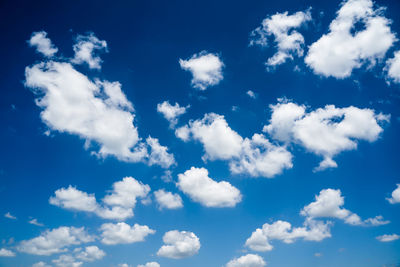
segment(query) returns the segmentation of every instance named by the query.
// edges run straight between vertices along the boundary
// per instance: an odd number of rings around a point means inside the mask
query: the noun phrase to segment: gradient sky
[[[400,49],[398,38],[400,31],[400,2],[395,0],[316,1],[312,0],[250,1],[18,1],[0,2],[0,27],[2,34],[0,76],[0,121],[2,125],[0,159],[0,266],[172,266],[280,267],[289,266],[351,267],[400,266],[400,167],[397,152],[400,148]],[[106,239],[105,228],[120,225],[130,228],[120,236]],[[170,192],[166,198],[156,197],[161,192]],[[130,191],[128,182],[135,183],[136,189]],[[258,228],[259,240],[251,239]],[[175,235],[166,242],[168,232]],[[134,230],[135,223],[143,228]]]

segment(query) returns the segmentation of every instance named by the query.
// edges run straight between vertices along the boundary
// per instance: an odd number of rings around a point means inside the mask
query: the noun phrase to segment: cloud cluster
[[[207,87],[217,85],[223,78],[222,70],[224,66],[223,62],[221,60],[217,54],[210,53],[203,51],[198,54],[194,54],[191,58],[187,59],[188,60],[179,59],[179,63],[182,69],[191,72],[193,77],[191,82],[193,87],[202,90],[206,90]]]
[[[343,2],[337,13],[337,17],[331,22],[328,33],[324,35],[310,46],[304,62],[317,74],[322,75],[327,77],[331,76],[337,78],[345,78],[350,76],[353,70],[359,68],[367,63],[373,66],[377,60],[383,59],[386,53],[396,40],[395,34],[391,32],[390,25],[391,21],[382,15],[383,9],[374,9],[374,2],[371,0],[348,0]],[[359,22],[363,25],[362,29],[359,25]]]
[[[332,158],[343,151],[357,149],[357,140],[364,140],[369,142],[373,142],[377,140],[383,130],[382,124],[390,120],[390,115],[377,114],[374,110],[366,108],[362,109],[352,106],[345,108],[338,108],[333,105],[328,105],[323,108],[319,108],[313,111],[307,112],[306,107],[292,102],[280,100],[278,104],[269,106],[272,111],[271,118],[268,125],[264,126],[264,131],[268,133],[275,139],[287,143],[293,142],[302,146],[307,150],[323,157],[323,160],[315,170],[323,170],[327,168],[337,167],[337,163]]]
[[[68,210],[88,212],[93,213],[102,218],[118,220],[124,220],[134,216],[133,209],[135,207],[138,198],[145,199],[150,191],[150,187],[131,177],[126,177],[119,181],[114,183],[112,187],[112,191],[103,198],[103,205],[100,205],[93,194],[88,194],[73,187],[71,185],[67,188],[63,188],[56,190],[54,196],[50,197],[49,202],[51,204]]]
[[[260,256],[256,254],[249,254],[236,258],[230,261],[226,264],[226,267],[262,267],[267,265],[263,258]]]
[[[114,156],[120,160],[130,162],[146,161],[150,164],[157,164],[167,168],[175,163],[174,157],[167,152],[167,148],[159,145],[158,140],[150,137],[143,143],[139,137],[137,128],[133,124],[135,116],[132,103],[128,101],[122,90],[120,82],[110,82],[97,80],[93,81],[78,71],[68,62],[47,61],[25,68],[25,85],[30,88],[37,95],[36,104],[43,109],[41,116],[42,121],[52,130],[77,135],[86,141],[85,148],[90,149],[94,143],[99,145],[99,152],[92,148],[92,153],[101,157]],[[157,158],[159,150],[163,150],[163,156]]]
[[[191,169],[186,171],[182,174],[178,174],[178,180],[177,185],[179,189],[189,196],[193,201],[198,202],[207,207],[233,207],[242,200],[242,196],[240,191],[229,183],[225,181],[217,182],[208,176],[208,170],[204,168],[199,168],[191,167]]]
[[[288,16],[288,12],[280,13],[267,17],[262,21],[262,25],[251,32],[250,36],[251,38],[250,45],[259,45],[264,47],[268,45],[268,37],[273,36],[278,51],[273,56],[267,60],[266,65],[269,67],[274,67],[284,63],[289,59],[293,59],[293,55],[302,56],[304,51],[304,37],[296,29],[302,27],[307,22],[311,20],[311,14],[310,9],[304,12],[300,11]]]
[[[200,241],[198,237],[192,232],[182,231],[173,230],[165,233],[163,237],[163,241],[165,244],[158,250],[157,255],[163,257],[175,259],[179,259],[189,257],[197,254],[200,248]]]
[[[182,115],[185,114],[190,105],[183,107],[176,103],[172,106],[168,101],[164,101],[164,102],[157,104],[157,111],[162,114],[164,118],[168,120],[170,124],[170,128],[174,128],[178,122],[178,118]]]
[[[254,177],[266,177],[270,178],[281,173],[285,169],[290,169],[292,166],[292,154],[288,152],[284,146],[277,146],[273,144],[261,134],[254,134],[252,138],[242,138],[238,133],[231,129],[223,116],[213,113],[207,113],[202,120],[191,121],[185,126],[176,129],[176,136],[184,141],[193,140],[199,141],[203,146],[205,151],[204,160],[225,160],[229,161],[230,169],[233,174],[245,174]]]

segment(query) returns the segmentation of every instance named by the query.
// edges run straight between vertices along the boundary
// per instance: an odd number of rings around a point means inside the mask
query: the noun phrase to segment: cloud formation
[[[154,195],[158,204],[160,209],[178,209],[183,207],[182,199],[181,198],[178,194],[174,194],[170,192],[166,192],[163,188],[154,192]]]
[[[400,184],[397,184],[397,188],[393,191],[390,198],[385,198],[390,202],[388,203],[395,204],[400,203]]]
[[[381,242],[390,242],[400,239],[400,236],[396,234],[384,234],[386,235],[382,235],[375,238]]]
[[[164,118],[168,120],[170,124],[170,128],[174,128],[178,122],[178,118],[182,115],[185,114],[190,105],[183,107],[176,103],[172,106],[168,101],[164,101],[164,102],[157,104],[157,111],[162,114]]]
[[[70,61],[75,64],[81,64],[86,63],[90,69],[101,69],[101,65],[102,61],[100,57],[94,53],[95,50],[107,52],[107,44],[105,40],[100,40],[92,33],[86,35],[78,35],[76,39],[76,43],[72,46],[75,53],[74,58]]]
[[[236,258],[230,261],[226,264],[226,267],[262,267],[267,265],[263,258],[260,256],[256,254],[249,254]]]
[[[33,32],[30,39],[28,43],[31,47],[35,47],[37,51],[47,57],[52,57],[58,52],[58,48],[54,46],[49,38],[47,38],[47,34],[44,30],[39,32]]]
[[[158,250],[157,255],[163,257],[175,259],[179,259],[193,256],[193,255],[197,254],[200,248],[200,241],[198,237],[192,232],[174,230],[165,233],[163,237],[163,241],[165,244]]]
[[[100,227],[101,233],[101,242],[106,245],[127,244],[133,243],[140,242],[144,241],[146,236],[150,234],[154,234],[155,230],[150,229],[148,226],[144,225],[135,224],[131,226],[123,222],[120,222],[115,224],[109,223],[104,224]]]

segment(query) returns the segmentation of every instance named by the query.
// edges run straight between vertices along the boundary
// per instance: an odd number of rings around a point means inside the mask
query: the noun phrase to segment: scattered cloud
[[[78,261],[71,255],[60,255],[59,258],[52,260],[53,263],[58,267],[79,267],[83,265],[83,263],[82,261]]]
[[[95,50],[107,52],[107,44],[105,40],[100,40],[92,33],[86,35],[78,35],[76,39],[76,43],[74,44],[73,49],[75,53],[74,58],[70,61],[75,64],[81,64],[86,63],[90,69],[101,69],[101,65],[102,61],[100,57],[94,54]]]
[[[177,185],[179,189],[189,196],[192,200],[201,204],[207,207],[233,207],[242,200],[242,196],[239,190],[226,181],[217,182],[208,176],[208,170],[204,168],[199,168],[191,167],[191,169],[186,171],[182,174],[178,174],[178,180]]]
[[[160,209],[178,209],[183,207],[182,199],[181,198],[178,194],[174,194],[170,192],[166,192],[163,188],[154,192],[155,197]]]
[[[164,168],[168,168],[173,165],[176,164],[173,154],[168,153],[168,148],[164,146],[160,145],[160,144],[157,138],[153,138],[149,136],[146,140],[147,145],[150,147],[150,152],[148,158],[148,163],[150,166],[155,165],[159,165]]]
[[[46,263],[42,261],[35,263],[31,266],[34,267],[52,267]]]
[[[146,236],[150,234],[154,234],[155,230],[150,229],[148,226],[144,225],[135,224],[131,226],[123,222],[120,222],[115,224],[111,223],[107,223],[102,225],[100,229],[102,233],[101,234],[101,242],[106,245],[127,244],[133,243],[140,242],[144,241]]]
[[[173,230],[165,233],[163,237],[163,241],[165,244],[158,250],[157,255],[163,257],[175,259],[179,259],[189,257],[197,254],[200,248],[200,241],[198,237],[192,232],[182,231]]]
[[[251,90],[249,90],[245,93],[251,98],[256,99],[257,97],[255,93]]]
[[[396,234],[384,234],[386,235],[382,235],[375,238],[381,242],[390,242],[400,239],[400,236]]]
[[[15,252],[12,251],[4,248],[1,248],[0,251],[0,257],[14,257],[16,256]]]
[[[371,0],[348,0],[343,1],[337,13],[337,17],[331,22],[328,33],[324,35],[310,46],[307,56],[305,58],[305,63],[317,74],[327,77],[331,76],[340,79],[345,78],[350,76],[353,70],[361,67],[367,63],[371,66],[375,65],[377,60],[382,60],[388,50],[393,44],[397,40],[394,33],[392,33],[390,27],[391,21],[383,16],[383,8],[374,9],[374,2]],[[363,28],[359,29],[358,23],[362,24]]]
[[[332,158],[343,151],[357,149],[357,140],[364,140],[369,142],[373,142],[377,140],[383,130],[382,124],[390,121],[390,115],[385,115],[381,113],[377,114],[374,110],[366,108],[362,109],[352,106],[345,108],[338,108],[333,105],[328,105],[313,111],[307,112],[305,106],[293,103],[286,100],[278,99],[279,103],[275,105],[270,105],[272,112],[271,118],[268,125],[264,126],[264,131],[269,133],[275,139],[287,143],[293,142],[302,146],[309,151],[322,156],[323,160],[315,170],[320,171],[329,168],[337,167],[337,163]]]
[[[92,262],[97,260],[101,260],[106,254],[103,250],[100,249],[96,246],[86,246],[84,250],[80,249],[80,248],[75,250],[76,256],[76,258],[81,260],[85,262]]]
[[[387,73],[387,77],[389,81],[390,80],[396,83],[400,83],[400,51],[398,51],[394,53],[394,57],[387,60],[385,69]]]
[[[178,122],[178,118],[182,115],[185,114],[190,105],[189,105],[185,107],[181,106],[177,103],[173,105],[171,105],[168,101],[164,101],[164,102],[157,104],[157,111],[162,114],[164,118],[168,120],[170,124],[170,128],[174,128]]]
[[[193,87],[202,90],[206,90],[207,87],[217,85],[223,78],[222,70],[224,66],[223,62],[221,60],[217,54],[210,53],[203,51],[198,54],[194,54],[191,58],[186,60],[180,59],[179,60],[180,65],[183,70],[190,71],[193,77],[191,82]]]
[[[18,219],[9,212],[8,212],[4,214],[4,217],[10,219],[14,220]]]
[[[270,58],[266,62],[267,67],[273,67],[285,63],[288,59],[293,60],[293,55],[302,56],[304,51],[304,36],[295,30],[303,26],[308,22],[312,20],[311,15],[311,9],[304,12],[300,11],[295,13],[292,15],[288,15],[288,12],[280,13],[270,16],[269,16],[262,21],[262,25],[251,32],[250,37],[250,45],[259,45],[263,47],[268,46],[268,37],[273,36],[278,51]]]
[[[29,41],[28,42],[31,47],[35,47],[37,51],[47,57],[51,57],[55,55],[54,54],[58,52],[58,48],[54,46],[49,38],[47,38],[47,34],[44,30],[39,32],[33,32]]]
[[[226,264],[226,267],[262,267],[267,265],[263,258],[260,256],[256,254],[249,254],[236,258],[230,261]]]
[[[143,265],[139,265],[136,267],[160,267],[160,264],[156,262],[149,262]]]
[[[62,226],[51,230],[47,230],[37,237],[33,238],[33,239],[21,241],[18,247],[17,247],[19,251],[30,254],[39,255],[49,255],[66,251],[66,247],[73,245],[78,245],[82,243],[86,243],[94,241],[94,236],[89,235],[83,227],[78,228]]]
[[[28,223],[34,225],[42,227],[44,226],[44,224],[39,222],[38,221],[36,218],[32,218],[32,219],[28,221]]]
[[[393,204],[400,203],[400,184],[397,184],[397,188],[392,192],[391,197],[392,198],[386,198],[389,202],[389,203]]]

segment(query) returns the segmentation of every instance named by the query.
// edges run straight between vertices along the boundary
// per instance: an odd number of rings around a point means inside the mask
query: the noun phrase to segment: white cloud
[[[173,105],[171,105],[168,101],[164,101],[164,102],[157,104],[157,111],[162,114],[164,118],[168,120],[170,124],[170,128],[174,128],[178,122],[178,118],[182,115],[185,114],[190,105],[189,105],[185,107],[181,106],[177,103]]]
[[[386,235],[382,235],[375,238],[381,242],[389,242],[394,241],[400,239],[400,236],[396,234],[384,234]]]
[[[105,40],[100,40],[92,33],[86,36],[82,35],[78,35],[76,40],[76,44],[74,44],[73,48],[75,55],[71,62],[75,64],[81,64],[85,63],[88,64],[89,68],[94,69],[101,69],[101,65],[102,61],[100,57],[95,55],[94,52],[95,50],[106,51],[107,53],[107,44]]]
[[[150,234],[154,234],[155,230],[150,229],[148,226],[144,225],[135,224],[132,226],[122,222],[114,224],[110,223],[103,224],[100,229],[102,233],[101,234],[101,242],[106,245],[127,244],[144,241],[146,237]]]
[[[135,116],[132,103],[128,101],[122,90],[120,82],[110,82],[97,80],[93,81],[83,74],[74,69],[70,63],[49,61],[36,64],[25,69],[25,85],[30,88],[37,95],[36,104],[43,109],[41,113],[41,119],[51,130],[76,135],[85,140],[85,148],[91,150],[93,154],[101,157],[114,156],[121,161],[132,162],[146,161],[150,164],[156,164],[169,168],[173,155],[167,154],[167,148],[159,145],[157,139],[149,137],[146,144],[139,137],[137,127],[133,124]],[[156,156],[160,150],[169,158],[168,162],[162,161],[157,163]],[[158,146],[154,145],[157,141]]]
[[[28,221],[28,223],[34,225],[42,227],[44,226],[44,224],[39,222],[38,221],[36,218],[32,218],[32,219]]]
[[[273,247],[270,242],[273,240],[279,240],[285,243],[289,244],[294,242],[298,239],[301,239],[309,241],[322,241],[323,239],[331,237],[330,228],[330,222],[325,223],[323,222],[310,219],[307,219],[304,223],[303,227],[298,227],[292,228],[292,225],[288,222],[279,220],[271,224],[265,223],[262,228],[258,228],[252,234],[246,241],[245,246],[246,246],[255,251],[269,251],[273,249]]]
[[[79,267],[83,265],[83,262],[79,261],[76,261],[76,260],[73,256],[69,255],[60,255],[60,257],[51,261],[58,267]]]
[[[4,214],[4,217],[9,219],[16,220],[17,218],[9,212],[8,212]]]
[[[179,61],[181,68],[192,73],[193,77],[191,82],[193,87],[202,90],[206,90],[207,87],[216,85],[223,79],[222,70],[224,65],[217,54],[208,53],[205,51],[203,51],[198,54],[194,54],[191,58],[187,60],[179,59]]]
[[[293,142],[298,144],[310,151],[325,158],[315,170],[317,171],[338,166],[332,158],[343,151],[357,149],[357,140],[364,140],[369,142],[373,142],[377,140],[384,129],[380,125],[390,120],[390,115],[377,114],[374,110],[366,108],[362,109],[352,106],[345,108],[338,108],[333,105],[328,105],[310,112],[306,112],[306,106],[281,100],[277,105],[271,105],[272,114],[268,125],[264,126],[264,131],[269,133],[275,139],[286,143]]]
[[[153,138],[149,136],[146,140],[146,142],[148,145],[150,149],[150,153],[148,159],[148,163],[150,166],[155,165],[159,165],[164,168],[168,168],[173,165],[176,164],[174,157],[172,154],[168,153],[168,148],[164,146],[160,145],[158,139],[154,138]]]
[[[191,169],[186,171],[182,174],[178,174],[178,181],[177,186],[194,201],[198,202],[207,207],[233,207],[241,201],[242,197],[240,191],[229,183],[225,181],[217,182],[212,179],[208,176],[208,170],[204,168],[199,168],[191,167]]]
[[[226,264],[226,267],[262,267],[267,265],[263,258],[260,256],[256,254],[249,254],[236,258],[230,261]]]
[[[350,76],[353,70],[362,67],[366,62],[373,66],[377,60],[383,59],[388,49],[392,46],[396,39],[390,28],[391,21],[383,16],[383,9],[374,9],[372,0],[349,0],[343,2],[337,13],[337,17],[332,21],[329,27],[329,33],[325,34],[318,40],[310,46],[308,53],[305,59],[306,64],[316,73],[327,77],[331,76],[337,78],[345,78]],[[358,29],[357,23],[363,23],[364,29]]]
[[[181,231],[174,230],[165,233],[163,237],[163,241],[165,244],[158,250],[157,255],[163,257],[178,259],[189,257],[197,254],[200,248],[200,243],[199,239],[193,232]]]
[[[251,98],[256,99],[257,97],[255,93],[251,90],[249,90],[245,93]]]
[[[144,265],[139,265],[136,267],[160,267],[160,264],[156,262],[149,262]]]
[[[292,167],[292,157],[291,153],[287,151],[285,147],[273,145],[262,134],[254,134],[251,139],[245,138],[244,140],[238,133],[231,129],[223,116],[212,113],[207,113],[202,120],[191,121],[186,125],[176,130],[176,136],[186,142],[191,139],[200,141],[204,147],[205,153],[202,160],[228,160],[231,172],[235,174],[243,174],[255,177],[261,176],[270,178],[281,173],[284,169],[288,169]]]
[[[54,54],[58,52],[58,48],[54,46],[49,38],[47,38],[47,34],[44,30],[39,32],[33,32],[31,37],[29,41],[28,42],[31,47],[35,47],[39,53],[40,53],[47,57],[51,57],[55,55]]]
[[[394,57],[387,60],[385,69],[387,72],[387,78],[390,80],[392,80],[397,83],[400,83],[400,51],[398,51],[394,53]]]
[[[310,9],[304,12],[300,11],[288,16],[288,12],[280,13],[270,16],[264,19],[261,26],[252,31],[251,35],[250,45],[254,45],[267,46],[268,41],[267,40],[269,36],[273,36],[278,51],[273,56],[267,60],[266,65],[269,67],[273,67],[285,63],[288,59],[292,60],[294,55],[303,56],[304,38],[296,29],[300,28],[307,22],[311,20],[311,14]]]
[[[392,192],[391,197],[392,198],[386,198],[389,202],[389,203],[393,204],[400,203],[400,184],[397,184],[397,188]]]
[[[49,202],[51,204],[68,210],[90,212],[94,213],[98,216],[106,219],[123,220],[134,216],[133,209],[136,205],[138,197],[139,198],[145,199],[150,191],[150,187],[137,180],[132,177],[125,177],[120,181],[113,183],[113,189],[103,198],[103,205],[100,205],[93,194],[88,194],[73,187],[71,185],[67,188],[62,188],[55,191],[55,196],[50,197]]]
[[[182,200],[180,196],[178,194],[174,194],[170,192],[166,192],[165,190],[161,189],[159,190],[154,192],[155,197],[160,209],[166,208],[167,209],[175,209],[182,208],[183,206]]]
[[[86,262],[91,262],[93,261],[102,259],[106,254],[103,250],[100,249],[96,246],[88,246],[83,250],[79,250],[81,249],[76,250],[77,254],[76,253],[76,258]]]
[[[12,251],[4,248],[1,248],[0,251],[0,257],[15,257],[16,254]]]
[[[317,218],[335,218],[343,220],[346,224],[355,225],[376,226],[389,223],[389,221],[383,221],[383,216],[376,216],[376,217],[367,219],[363,221],[361,219],[358,215],[342,207],[344,204],[344,198],[341,194],[340,190],[329,189],[325,189],[320,191],[319,195],[315,195],[315,201],[309,204],[302,209],[301,214],[302,215],[312,219]]]
[[[52,267],[46,263],[42,261],[41,261],[39,262],[38,262],[32,265],[32,267]]]
[[[50,255],[56,253],[64,252],[66,247],[94,241],[94,237],[90,235],[85,231],[84,227],[79,228],[73,227],[67,227],[63,226],[58,228],[50,230],[47,230],[39,236],[29,240],[25,240],[20,243],[17,250],[30,254],[39,255]]]

